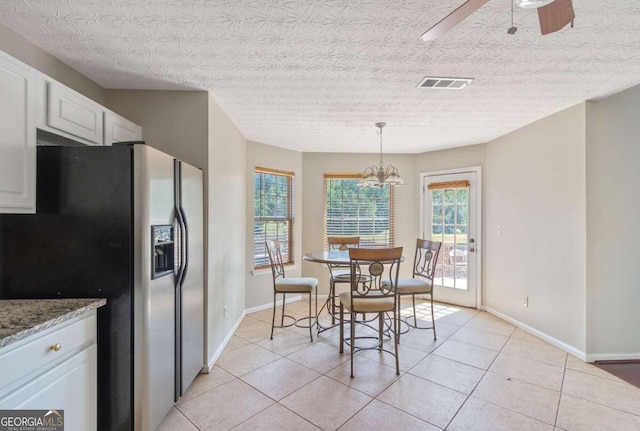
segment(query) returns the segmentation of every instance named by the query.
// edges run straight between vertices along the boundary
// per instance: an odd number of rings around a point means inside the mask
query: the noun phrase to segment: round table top
[[[304,259],[311,262],[331,264],[344,265],[350,265],[349,255],[348,251],[333,250],[331,251],[323,251],[308,253],[304,255]]]
[[[349,254],[348,250],[344,251],[336,250],[332,250],[330,251],[321,251],[309,253],[305,254],[303,258],[307,261],[318,263],[322,263],[336,265],[349,265],[350,263]],[[400,260],[401,262],[404,261],[404,255]]]

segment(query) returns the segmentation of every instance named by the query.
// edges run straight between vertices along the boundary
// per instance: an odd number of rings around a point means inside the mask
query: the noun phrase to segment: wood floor
[[[596,362],[595,365],[602,369],[639,388],[640,388],[640,361],[629,361],[625,362],[619,361],[604,361],[600,362]]]

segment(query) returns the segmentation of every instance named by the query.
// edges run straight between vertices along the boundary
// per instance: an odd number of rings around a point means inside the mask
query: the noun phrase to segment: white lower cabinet
[[[97,366],[96,317],[94,312],[87,317],[69,322],[42,332],[0,349],[0,364],[4,375],[0,380],[0,409],[19,410],[64,410],[64,430],[81,430],[94,431],[97,427]]]
[[[0,53],[0,213],[35,213],[36,163],[36,127],[35,112],[36,71],[28,66],[1,52]]]

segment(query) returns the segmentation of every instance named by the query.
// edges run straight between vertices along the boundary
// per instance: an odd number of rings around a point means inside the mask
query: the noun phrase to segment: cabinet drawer
[[[4,388],[30,374],[36,374],[52,367],[95,342],[96,324],[96,314],[94,313],[84,318],[62,327],[55,327],[50,331],[44,331],[40,334],[36,334],[0,350],[0,388]],[[55,350],[56,346],[60,349]]]
[[[99,145],[103,145],[103,118],[102,107],[81,95],[65,87],[54,82],[49,82],[47,92],[48,98],[47,125],[51,127],[81,138]]]

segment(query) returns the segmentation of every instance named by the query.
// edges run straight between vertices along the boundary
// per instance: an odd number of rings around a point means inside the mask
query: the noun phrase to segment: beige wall
[[[638,269],[640,234],[638,219],[640,212],[640,195],[637,190],[640,183],[640,85],[602,100],[587,103],[587,143],[586,147],[587,185],[587,320],[588,352],[591,359],[613,359],[640,358],[640,314],[638,310],[640,303],[640,273]]]
[[[246,191],[246,140],[234,124],[209,94],[208,105],[208,163],[209,167],[208,184],[208,241],[209,245],[208,262],[207,321],[208,361],[215,356],[245,310],[246,252],[246,223],[247,211],[245,195]],[[226,316],[223,310],[227,307]]]
[[[379,154],[327,153],[303,153],[302,158],[302,169],[304,173],[302,184],[303,207],[302,212],[302,254],[322,250],[323,246],[324,182],[323,177],[324,173],[360,173],[368,166],[379,163]],[[416,156],[409,154],[385,154],[383,157],[385,165],[392,164],[397,167],[406,185],[395,188],[395,223],[396,245],[405,247],[404,256],[413,256],[418,228],[418,214]],[[319,278],[319,294],[327,294],[329,281],[328,270],[319,264],[302,261],[302,275]],[[401,274],[409,277],[411,265],[403,264],[401,268]]]
[[[585,352],[586,340],[586,243],[585,104],[580,104],[525,127],[487,144],[484,174],[485,210],[485,264],[486,306],[552,337],[581,352]],[[529,297],[529,308],[522,306],[524,297]],[[502,236],[497,233],[497,226],[501,226]]]
[[[203,91],[169,91],[147,90],[107,90],[105,104],[109,108],[142,127],[143,139],[149,145],[206,171],[207,166],[208,120],[208,93]]]
[[[103,104],[105,99],[105,90],[97,84],[24,38],[6,27],[0,24],[0,49],[10,55],[60,82],[81,93],[99,103]]]
[[[285,268],[287,277],[297,277],[301,275],[302,245],[302,211],[303,205],[306,201],[302,186],[302,153],[255,142],[247,141],[246,183],[247,187],[246,194],[247,221],[246,228],[247,235],[246,242],[245,273],[247,274],[246,291],[246,309],[267,305],[273,302],[273,283],[271,269],[253,272],[253,232],[254,226],[253,222],[254,206],[254,168],[258,166],[291,172],[295,173],[294,206],[294,266]]]

